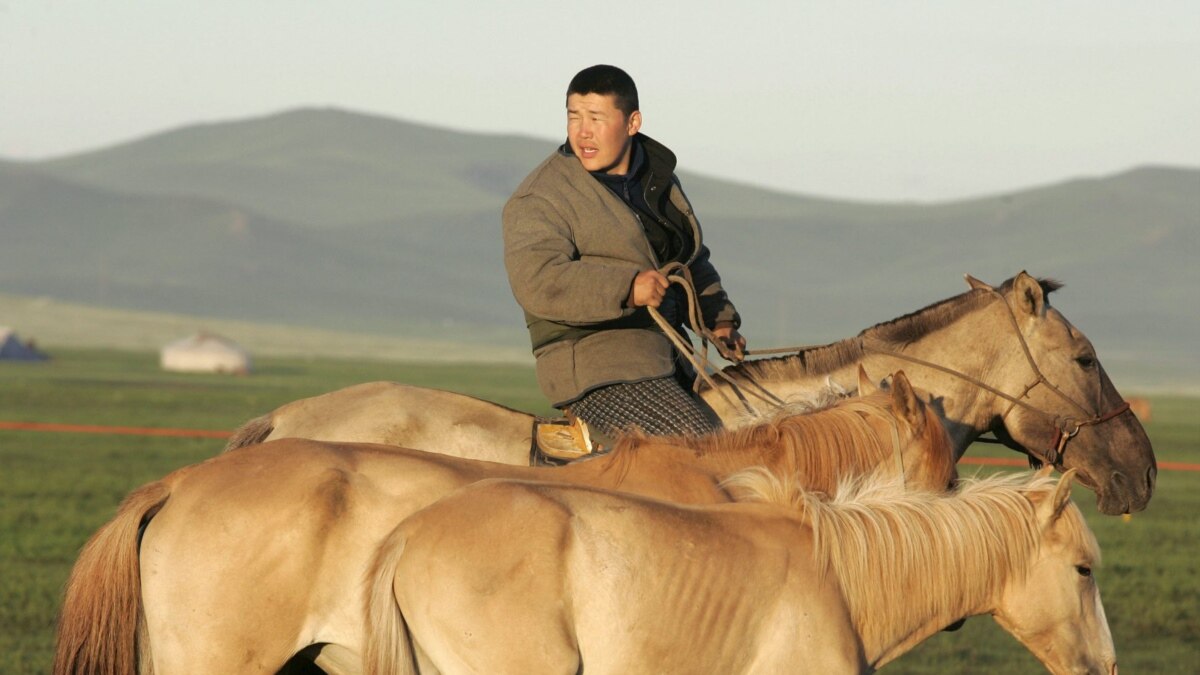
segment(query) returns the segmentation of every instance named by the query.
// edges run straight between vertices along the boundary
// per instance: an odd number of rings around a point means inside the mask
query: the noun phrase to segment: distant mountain
[[[102,150],[41,162],[0,162],[0,291],[97,305],[418,337],[446,335],[521,344],[525,338],[520,314],[508,290],[501,258],[499,211],[516,184],[553,149],[553,143],[529,138],[462,133],[337,110],[299,110],[251,120],[192,126]],[[1200,169],[1144,166],[1124,173],[946,203],[861,203],[784,193],[683,173],[681,178],[700,215],[715,260],[745,319],[747,334],[760,346],[829,341],[962,291],[965,272],[995,284],[1023,269],[1068,283],[1053,302],[1095,341],[1107,365],[1124,364],[1130,372],[1200,375],[1200,318],[1195,298],[1200,288]],[[688,149],[677,148],[684,169]]]
[[[325,228],[490,209],[507,196],[523,176],[552,149],[552,144],[527,138],[453,132],[390,119],[330,109],[305,109],[244,121],[199,125],[162,133],[116,147],[41,163],[38,168],[48,173],[90,186],[134,194],[201,196],[249,208],[264,215],[299,224]]]

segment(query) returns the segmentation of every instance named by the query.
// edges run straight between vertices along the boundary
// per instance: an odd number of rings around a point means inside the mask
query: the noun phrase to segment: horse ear
[[[969,274],[965,274],[964,277],[970,288],[974,290],[993,290],[993,288],[988,284],[976,278]]]
[[[892,377],[891,392],[893,411],[899,416],[906,420],[914,431],[919,433],[925,422],[924,410],[907,377],[902,370],[894,373]]]
[[[1045,304],[1045,293],[1040,283],[1026,272],[1022,271],[1014,278],[1013,287],[1014,303],[1016,308],[1022,310],[1029,315],[1039,317],[1044,316]]]
[[[1072,468],[1067,470],[1060,479],[1056,487],[1053,499],[1055,505],[1054,512],[1056,518],[1060,515],[1070,501],[1071,497],[1071,485],[1073,482],[1076,474],[1076,470]]]
[[[862,364],[859,364],[858,373],[858,396],[865,396],[879,392],[879,386],[870,378]]]
[[[1040,505],[1038,510],[1042,517],[1044,525],[1049,525],[1055,522],[1062,514],[1071,499],[1071,485],[1076,474],[1076,469],[1068,469],[1062,476],[1055,487],[1053,494],[1048,501]]]

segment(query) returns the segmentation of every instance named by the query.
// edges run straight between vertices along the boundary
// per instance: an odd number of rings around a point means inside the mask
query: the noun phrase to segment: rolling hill
[[[41,162],[0,161],[0,292],[100,306],[409,337],[524,344],[524,325],[506,284],[500,252],[499,210],[516,183],[553,148],[553,143],[529,138],[462,133],[339,110],[304,109],[248,120],[191,126],[100,150]],[[683,173],[683,183],[702,218],[715,261],[743,314],[748,336],[759,346],[820,342],[842,337],[963,290],[963,272],[996,284],[1021,269],[1067,282],[1053,302],[1093,339],[1111,371],[1134,373],[1151,383],[1195,380],[1200,374],[1200,316],[1195,298],[1200,286],[1200,169],[1143,166],[1126,172],[947,203],[857,203],[774,191]],[[687,167],[687,148],[677,148],[683,168]]]

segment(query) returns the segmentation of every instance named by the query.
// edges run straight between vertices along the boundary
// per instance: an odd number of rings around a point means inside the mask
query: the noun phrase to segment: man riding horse
[[[686,296],[658,270],[665,265],[678,262],[691,273],[705,327],[738,354],[746,345],[738,331],[741,319],[727,296],[702,240],[700,226],[675,174],[676,157],[668,148],[639,132],[642,121],[635,83],[623,70],[599,64],[579,72],[567,87],[567,141],[525,179],[503,209],[505,264],[513,293],[526,314],[540,387],[555,408],[563,409],[605,435],[636,427],[649,434],[707,433],[717,426],[714,416],[687,390],[690,368],[677,358],[666,335],[655,324],[647,308],[656,308],[674,329],[682,334]]]

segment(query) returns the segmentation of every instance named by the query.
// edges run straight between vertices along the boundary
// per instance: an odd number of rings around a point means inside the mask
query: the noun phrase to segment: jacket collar
[[[635,157],[631,159],[631,171],[626,175],[632,177],[638,175],[638,170],[634,168],[637,160],[637,148],[640,146],[644,153],[644,160],[653,174],[661,176],[669,176],[674,173],[677,161],[675,154],[668,148],[650,137],[640,132],[634,136]],[[568,140],[558,150],[559,154],[574,158],[575,156]]]

